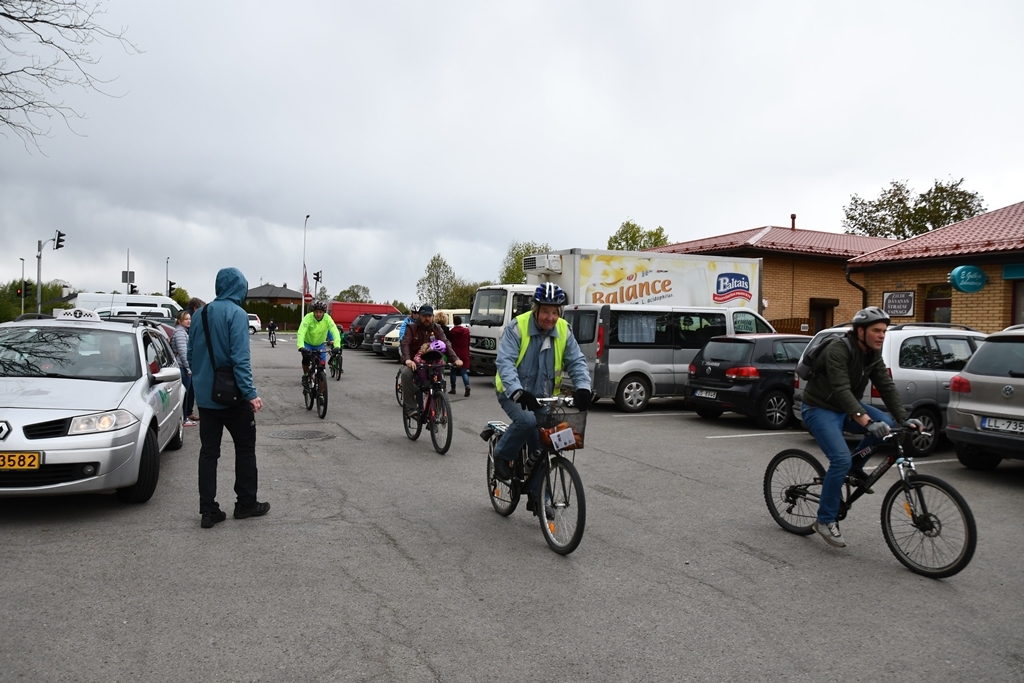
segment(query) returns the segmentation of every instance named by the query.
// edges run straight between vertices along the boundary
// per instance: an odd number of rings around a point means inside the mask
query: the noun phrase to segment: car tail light
[[[756,379],[760,377],[757,368],[750,366],[745,366],[741,367],[736,367],[728,369],[725,374],[726,378],[733,379]]]
[[[799,389],[800,387],[800,378],[799,376],[794,374],[793,384],[794,390]]]
[[[971,393],[971,386],[970,381],[960,375],[955,375],[950,382],[950,389],[951,393],[963,393],[967,394]]]
[[[871,386],[870,394],[871,398],[879,399],[883,398],[876,387],[872,381]],[[892,377],[892,372],[890,368],[886,368],[886,371],[891,380]]]
[[[604,344],[604,328],[599,323],[598,328],[597,335],[596,358],[601,358],[603,352]]]
[[[697,372],[697,368],[695,364],[691,363],[688,367],[688,372],[691,377],[695,376]]]

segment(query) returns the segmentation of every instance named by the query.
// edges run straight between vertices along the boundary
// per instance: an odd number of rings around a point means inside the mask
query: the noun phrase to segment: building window
[[[936,284],[934,285],[927,285],[925,307],[925,322],[947,323],[951,323],[951,309],[952,287],[948,284]]]

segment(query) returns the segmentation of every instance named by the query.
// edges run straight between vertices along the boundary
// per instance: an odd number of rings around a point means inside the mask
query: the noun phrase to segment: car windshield
[[[506,290],[495,289],[493,290],[479,290],[475,296],[473,309],[470,318],[470,323],[480,325],[501,325],[504,318],[508,294]]]
[[[973,374],[1000,377],[1012,377],[1017,378],[1024,377],[1024,339],[1017,337],[1000,337],[994,336],[988,338],[978,349],[967,363],[964,371]]]
[[[142,376],[133,334],[105,330],[47,327],[14,326],[0,329],[0,377],[44,377],[112,381],[133,381]]]

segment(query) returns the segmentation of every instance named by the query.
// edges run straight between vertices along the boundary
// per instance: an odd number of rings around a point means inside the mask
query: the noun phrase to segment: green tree
[[[454,270],[438,252],[431,258],[426,267],[424,277],[417,281],[417,294],[420,304],[430,304],[439,308],[448,298],[457,280]]]
[[[542,243],[527,241],[512,241],[509,246],[498,276],[498,282],[504,284],[521,284],[526,282],[526,275],[522,265],[523,258],[530,255],[544,253],[551,251],[551,247],[546,243]]]
[[[409,314],[409,309],[407,305],[397,300],[393,300],[390,304],[401,312],[405,314]]]
[[[620,227],[617,232],[610,237],[607,244],[607,249],[614,250],[639,251],[669,244],[669,239],[661,226],[652,230],[646,230],[628,218]]]
[[[963,178],[957,181],[951,179],[947,182],[936,180],[934,186],[920,195],[909,188],[906,181],[892,181],[889,187],[882,190],[878,198],[874,200],[865,200],[854,194],[849,204],[844,209],[845,219],[842,223],[845,233],[887,238],[906,239],[976,216],[986,210],[981,195],[962,189]]]
[[[319,290],[315,296],[316,299],[326,301],[330,299],[330,296],[326,287],[327,286],[321,285]]]
[[[174,294],[171,298],[180,306],[184,309],[191,298],[187,290],[182,287],[177,287],[176,285]]]
[[[457,278],[446,300],[442,305],[443,308],[460,309],[471,308],[472,300],[478,287],[491,283],[470,282],[461,278]]]
[[[359,303],[372,303],[373,301],[371,297],[369,288],[358,284],[354,284],[349,287],[340,291],[335,298],[336,301],[352,302]]]

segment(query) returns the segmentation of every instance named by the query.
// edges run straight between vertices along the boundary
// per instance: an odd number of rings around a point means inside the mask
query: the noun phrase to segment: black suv
[[[760,427],[766,429],[780,429],[788,426],[792,419],[793,379],[796,365],[804,348],[811,340],[811,336],[776,334],[746,334],[713,337],[696,355],[689,366],[689,382],[685,390],[686,398],[700,416],[709,419],[718,418],[723,412],[732,411],[754,418]]]
[[[349,329],[345,334],[345,344],[350,348],[358,348],[362,343],[364,335],[365,324],[370,320],[373,314],[369,313],[363,313],[356,317],[352,322]]]

